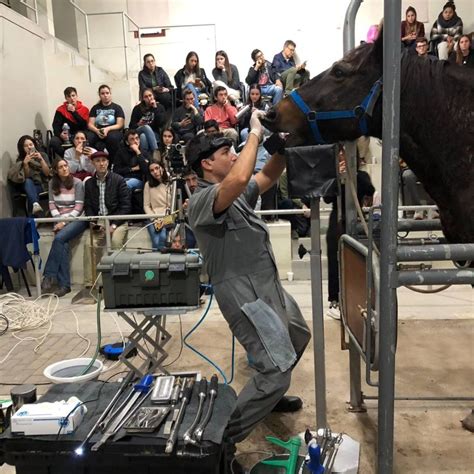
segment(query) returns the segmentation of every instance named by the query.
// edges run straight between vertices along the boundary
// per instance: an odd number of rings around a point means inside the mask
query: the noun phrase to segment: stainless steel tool
[[[194,431],[194,435],[193,437],[197,443],[201,442],[204,431],[211,417],[217,395],[218,384],[218,380],[217,375],[214,374],[211,378],[210,382],[209,391],[209,404],[205,416]]]
[[[197,412],[195,417],[190,427],[186,431],[183,436],[184,444],[198,444],[193,438],[194,431],[199,422],[201,418],[206,397],[207,397],[207,380],[203,377],[199,383],[198,390],[199,403]]]

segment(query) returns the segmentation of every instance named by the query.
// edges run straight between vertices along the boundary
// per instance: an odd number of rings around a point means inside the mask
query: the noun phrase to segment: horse
[[[443,61],[433,61],[410,54],[403,54],[401,60],[400,113],[400,155],[417,176],[438,207],[443,231],[448,242],[455,243],[474,243],[474,73],[467,68]],[[286,146],[307,145],[322,141],[332,143],[347,140],[354,140],[363,135],[382,138],[382,100],[380,92],[382,84],[383,50],[382,34],[373,44],[364,44],[352,50],[340,60],[289,95],[268,112],[262,123],[271,130],[289,133]]]

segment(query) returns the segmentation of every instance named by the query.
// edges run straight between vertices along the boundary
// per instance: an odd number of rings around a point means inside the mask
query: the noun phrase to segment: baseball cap
[[[208,158],[216,151],[221,148],[226,146],[230,147],[233,145],[233,141],[229,138],[225,137],[220,133],[209,135],[203,135],[197,136],[191,140],[191,142],[187,145],[186,154],[187,161],[194,169],[200,165],[201,160]]]
[[[109,159],[109,154],[103,151],[98,151],[94,153],[90,156],[91,161],[92,160],[94,160],[96,158],[104,157],[108,159]]]

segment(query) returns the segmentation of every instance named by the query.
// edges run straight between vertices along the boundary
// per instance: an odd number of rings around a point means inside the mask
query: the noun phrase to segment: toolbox
[[[197,255],[181,253],[171,253],[163,254],[155,252],[140,253],[129,251],[118,251],[102,258],[97,268],[102,274],[103,292],[106,309],[131,308],[145,308],[187,306],[199,306],[200,282],[199,275],[201,264]]]

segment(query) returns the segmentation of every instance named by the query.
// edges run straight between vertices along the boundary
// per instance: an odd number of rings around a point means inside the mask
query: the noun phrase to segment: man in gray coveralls
[[[186,148],[187,159],[200,178],[198,188],[189,200],[189,221],[203,255],[206,269],[212,283],[219,307],[230,328],[251,359],[256,372],[241,391],[226,431],[227,441],[232,444],[242,441],[260,421],[272,411],[294,411],[302,407],[302,401],[297,397],[284,397],[290,385],[292,369],[303,353],[310,339],[310,332],[295,301],[282,287],[271,245],[267,226],[253,211],[259,195],[269,189],[279,178],[285,167],[284,156],[274,154],[261,171],[253,177],[258,145],[264,131],[259,119],[263,112],[257,111],[252,116],[250,123],[251,129],[247,142],[239,156],[231,152],[232,141],[220,135],[194,137]]]

